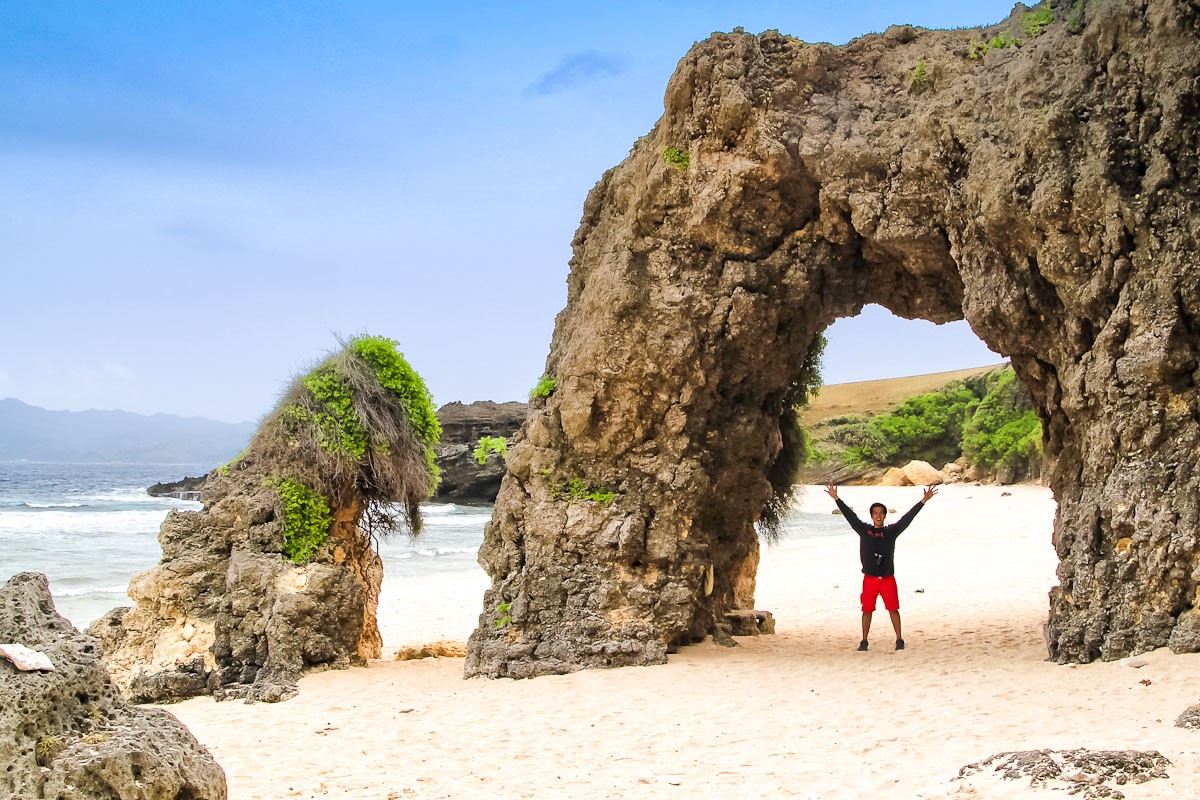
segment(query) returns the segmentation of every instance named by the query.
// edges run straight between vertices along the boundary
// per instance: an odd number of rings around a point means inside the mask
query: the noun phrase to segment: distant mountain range
[[[20,460],[82,463],[109,462],[220,465],[237,455],[245,446],[256,428],[256,423],[249,422],[232,424],[202,418],[160,414],[149,416],[121,411],[50,411],[10,398],[0,399],[0,461]]]

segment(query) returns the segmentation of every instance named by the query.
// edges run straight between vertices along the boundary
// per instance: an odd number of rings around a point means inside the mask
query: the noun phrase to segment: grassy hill
[[[960,381],[1007,369],[1007,362],[980,367],[900,378],[829,385],[822,387],[820,392],[800,413],[800,425],[808,433],[817,449],[833,456],[824,461],[802,468],[797,477],[798,482],[811,484],[873,482],[883,470],[877,467],[864,465],[851,467],[844,464],[838,456],[845,447],[830,440],[838,421],[848,417],[870,417],[891,411],[908,398],[936,391],[952,381]]]
[[[810,430],[826,420],[843,416],[859,415],[866,416],[888,411],[907,398],[934,391],[955,380],[961,380],[1004,369],[1007,362],[998,364],[953,371],[890,379],[829,385],[821,388],[820,392],[800,414],[801,427]]]

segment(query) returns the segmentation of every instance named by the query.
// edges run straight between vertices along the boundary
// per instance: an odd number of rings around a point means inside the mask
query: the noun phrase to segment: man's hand
[[[828,495],[836,501],[838,498],[837,486],[833,484],[826,485],[826,491]]]
[[[934,486],[929,486],[924,489],[922,502],[927,503],[933,497],[937,494],[937,490]]]

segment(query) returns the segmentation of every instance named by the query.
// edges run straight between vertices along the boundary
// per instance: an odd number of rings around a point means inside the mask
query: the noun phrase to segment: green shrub
[[[1022,15],[1022,25],[1026,35],[1032,39],[1042,35],[1045,31],[1054,21],[1054,13],[1048,0],[1044,0],[1039,5]]]
[[[1031,408],[1026,392],[1017,380],[1012,370],[1005,370],[993,384],[965,428],[962,444],[963,453],[970,463],[989,471],[1005,470],[1017,476],[1038,473],[1042,453],[1040,420]]]
[[[974,42],[969,46],[968,57],[972,59],[980,59],[991,50],[1002,49],[1010,47],[1018,47],[1022,45],[1022,41],[1007,34],[998,34],[987,42],[981,41]]]
[[[327,539],[333,520],[328,499],[295,480],[275,477],[266,479],[266,484],[277,491],[283,506],[284,543],[282,549],[283,555],[294,563],[302,565],[309,563]]]
[[[318,440],[322,449],[331,454],[344,453],[355,460],[361,460],[366,454],[368,442],[366,433],[357,416],[349,387],[331,367],[324,364],[300,379],[318,403],[317,410],[310,415],[305,409],[298,407],[284,411],[296,421],[307,422],[310,418],[315,422],[318,432]]]
[[[544,468],[541,472],[546,478],[551,495],[556,500],[565,498],[570,502],[585,500],[607,505],[615,500],[616,493],[603,486],[591,483],[580,477],[575,477],[560,483],[553,479],[553,471]]]
[[[359,521],[371,535],[386,535],[401,528],[416,536],[423,526],[419,508],[435,491],[439,476],[433,448],[442,433],[428,388],[389,338],[363,335],[342,342],[342,348],[296,379],[253,438],[245,459],[263,476],[284,476],[342,505],[357,497],[363,512]]]
[[[489,453],[495,452],[500,454],[501,458],[506,460],[507,454],[506,438],[502,437],[495,437],[483,436],[479,441],[478,445],[473,454],[475,459],[481,466],[485,464]]]
[[[910,88],[916,92],[923,92],[931,86],[931,78],[928,73],[927,64],[926,59],[920,59],[913,68],[910,75]]]
[[[781,523],[791,506],[795,490],[795,483],[798,470],[813,458],[812,440],[800,425],[799,410],[818,394],[822,383],[821,362],[828,341],[823,331],[811,341],[799,371],[789,384],[783,395],[781,412],[778,422],[781,441],[781,448],[774,461],[767,470],[766,475],[773,492],[759,513],[759,528],[768,542],[777,542],[781,534]]]
[[[956,459],[959,455],[963,427],[979,401],[975,394],[961,381],[954,381],[938,391],[909,398],[893,411],[872,418],[846,439],[850,445],[847,458],[850,463],[871,463],[883,465],[912,460],[921,460],[936,464]]]
[[[553,394],[556,389],[557,381],[555,377],[544,375],[538,381],[530,394],[530,400],[537,398],[547,398]]]
[[[1084,25],[1083,0],[1075,0],[1069,13],[1066,20],[1066,28],[1067,32],[1073,35],[1077,35],[1082,32]]]
[[[512,623],[512,616],[508,613],[511,608],[511,602],[506,602],[497,605],[497,613],[504,615],[495,620],[494,624],[494,628],[498,630]]]
[[[371,336],[357,336],[348,341],[350,348],[375,370],[381,385],[398,396],[408,415],[408,420],[414,434],[429,447],[435,444],[440,440],[442,430],[431,395],[424,381],[398,350],[398,343],[385,337]]]
[[[663,157],[667,164],[681,170],[687,170],[690,166],[690,155],[688,151],[668,146],[663,150]]]

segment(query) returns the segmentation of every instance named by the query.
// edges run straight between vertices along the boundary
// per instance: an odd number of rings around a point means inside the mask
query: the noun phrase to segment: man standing
[[[922,499],[894,524],[884,525],[887,509],[883,503],[873,503],[869,510],[872,524],[868,525],[858,518],[851,508],[839,499],[836,485],[827,485],[826,491],[833,498],[844,517],[859,536],[863,579],[861,599],[862,615],[862,639],[857,650],[865,652],[868,648],[868,636],[877,599],[882,596],[885,608],[889,613],[896,637],[895,650],[903,650],[905,645],[902,635],[897,584],[895,579],[893,558],[896,538],[906,529],[921,509],[938,491],[932,487],[925,488]]]

